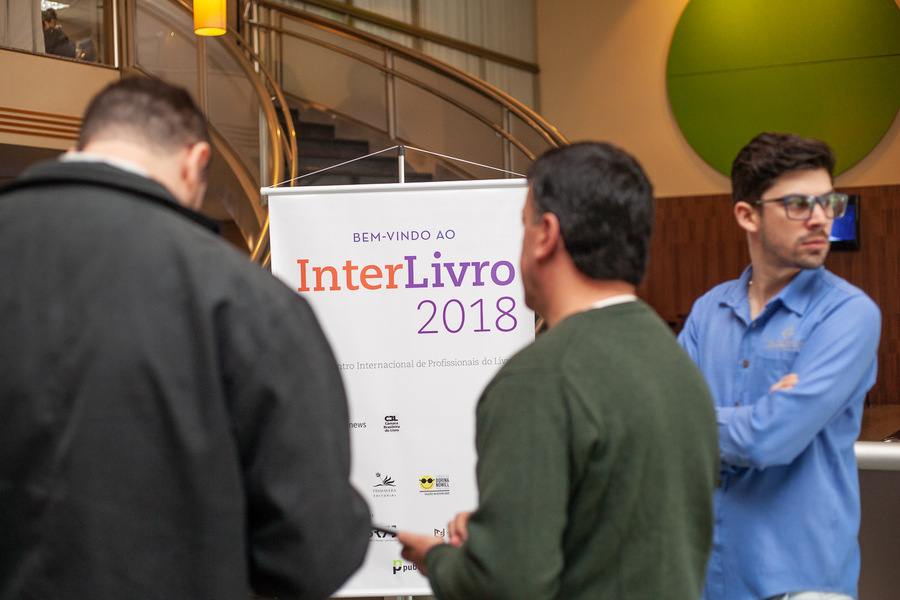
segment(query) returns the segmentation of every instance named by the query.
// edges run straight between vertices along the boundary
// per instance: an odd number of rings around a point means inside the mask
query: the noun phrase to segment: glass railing
[[[434,2],[426,0],[276,0],[281,4],[328,19],[417,51],[476,76],[516,98],[531,108],[535,108],[538,66],[532,59],[534,54],[534,0],[517,0],[513,2],[486,1],[480,6],[470,2],[466,10],[461,2]],[[475,38],[481,43],[470,43]]]
[[[266,236],[266,208],[260,204],[259,189],[293,177],[296,173],[296,138],[283,95],[271,76],[242,38],[233,31],[217,38],[201,38],[194,35],[191,5],[183,0],[99,0],[93,3],[77,0],[62,0],[58,2],[22,0],[5,3],[0,15],[0,46],[36,53],[52,54],[67,60],[105,64],[157,78],[186,88],[208,115],[211,134],[215,143],[210,170],[209,190],[202,211],[223,222],[233,222],[250,251]],[[40,30],[46,26],[46,38]]]
[[[562,135],[527,106],[484,81],[415,50],[306,11],[294,9],[272,0],[250,0],[244,12],[245,34],[261,58],[275,75],[286,96],[307,105],[317,106],[352,122],[363,123],[379,132],[390,140],[502,170],[522,173],[536,156],[548,149],[566,143]],[[494,170],[456,164],[450,168],[469,178],[492,178],[498,176]]]
[[[37,0],[24,1],[9,0],[2,3],[0,23],[0,46],[82,61],[114,65],[114,52],[111,40],[111,8],[103,2],[92,3],[75,0]]]
[[[235,223],[255,259],[265,263],[268,252],[267,213],[258,189],[292,180],[297,176],[297,141],[287,99],[373,131],[389,144],[401,144],[434,153],[439,167],[452,178],[496,178],[498,169],[508,174],[524,172],[535,157],[547,149],[566,143],[563,137],[527,106],[478,78],[421,53],[371,34],[266,0],[256,0],[246,5],[241,24],[242,36],[231,30],[217,38],[199,38],[193,34],[191,6],[182,0],[118,0],[99,3],[90,26],[98,59],[182,86],[191,91],[208,116],[216,146],[211,168],[208,215]],[[66,12],[61,8],[56,11],[61,22]],[[449,156],[465,161],[443,160]]]
[[[266,70],[257,60],[241,38],[231,31],[225,36],[205,38],[194,35],[190,6],[175,1],[135,0],[134,21],[126,25],[134,30],[125,38],[133,40],[132,52],[134,68],[190,90],[207,116],[213,137],[217,142],[210,175],[210,189],[206,198],[213,198],[216,204],[203,210],[213,216],[228,217],[236,223],[249,248],[255,248],[265,235],[266,211],[259,201],[259,188],[289,179],[296,171],[296,137],[291,126],[282,126],[287,109],[283,97]]]

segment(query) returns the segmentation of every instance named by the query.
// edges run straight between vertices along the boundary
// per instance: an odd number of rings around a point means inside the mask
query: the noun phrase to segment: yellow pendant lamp
[[[194,24],[194,30],[196,35],[207,36],[216,36],[226,34],[226,0],[194,0],[193,4]]]

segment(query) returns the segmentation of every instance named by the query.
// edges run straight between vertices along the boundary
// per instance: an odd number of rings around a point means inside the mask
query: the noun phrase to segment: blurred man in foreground
[[[206,169],[211,150],[204,117],[185,91],[146,79],[125,79],[108,87],[93,100],[86,113],[77,152],[32,168],[0,194],[0,415],[0,598],[170,598],[247,599],[249,591],[281,598],[327,598],[362,562],[370,532],[367,506],[350,483],[346,396],[330,349],[307,303],[207,229],[208,221],[198,213],[206,188]]]

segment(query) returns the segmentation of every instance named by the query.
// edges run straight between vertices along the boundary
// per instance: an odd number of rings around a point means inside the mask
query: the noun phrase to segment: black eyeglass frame
[[[782,202],[788,219],[805,221],[811,218],[813,212],[816,204],[821,206],[827,218],[832,219],[839,219],[845,214],[849,201],[849,195],[834,191],[819,196],[815,196],[802,194],[790,194],[779,198],[760,200],[755,201],[755,205],[774,202]],[[805,216],[791,216],[789,206],[789,202],[797,198],[802,198],[807,202],[808,210]],[[826,204],[828,198],[834,198],[834,196],[843,200],[840,212],[835,209],[835,201]],[[828,217],[829,206],[834,214]]]

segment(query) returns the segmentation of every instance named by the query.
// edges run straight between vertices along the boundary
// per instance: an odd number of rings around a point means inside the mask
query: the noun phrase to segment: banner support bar
[[[410,150],[454,161],[472,165],[511,175],[518,177],[525,178],[526,175],[495,167],[417,148],[409,146],[397,145],[327,167],[287,180],[277,183],[269,187],[260,188],[261,196],[266,197],[268,189],[277,187],[336,168],[362,160],[396,149],[398,150],[398,159],[399,177],[400,183],[405,183],[405,150]]]

